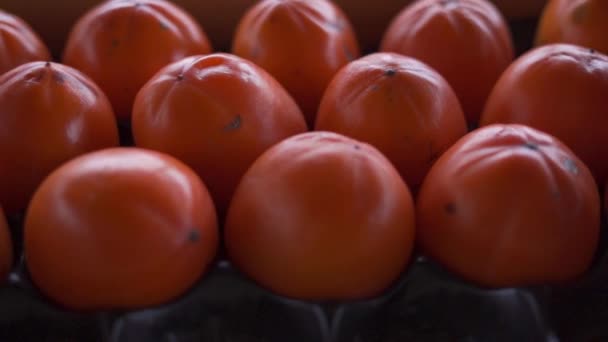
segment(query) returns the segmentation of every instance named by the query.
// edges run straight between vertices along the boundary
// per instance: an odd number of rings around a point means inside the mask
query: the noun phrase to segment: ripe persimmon
[[[89,78],[73,68],[61,64],[46,62],[30,62],[17,67],[0,76],[0,203],[8,216],[25,210],[31,196],[44,177],[62,163],[76,156],[97,149],[119,145],[117,125],[110,103],[102,91]]]
[[[205,272],[215,257],[218,241],[217,223],[213,204],[204,184],[192,170],[173,157],[157,152],[131,147],[119,147],[93,152],[71,160],[52,172],[35,193],[25,219],[24,230],[24,248],[27,268],[35,285],[54,302],[64,307],[83,311],[109,309],[134,309],[166,303],[187,291]]]
[[[420,0],[410,4],[397,14],[385,32],[381,44],[380,51],[395,52],[416,58],[436,69],[450,84],[459,98],[468,122],[471,126],[475,126],[483,109],[486,99],[497,79],[512,61],[514,57],[514,49],[508,25],[498,9],[489,0]]]
[[[550,0],[543,11],[538,26],[534,43],[538,46],[555,43],[568,43],[594,49],[608,55],[608,1],[602,0]]]
[[[573,150],[591,170],[599,184],[603,185],[608,176],[608,135],[605,130],[608,125],[608,56],[593,50],[569,44],[548,44],[534,49],[519,57],[501,76],[488,99],[487,105],[480,121],[481,126],[496,123],[516,123],[528,125],[555,136]]]
[[[416,190],[436,158],[462,136],[467,133],[466,121],[458,99],[449,85],[442,76],[429,66],[415,59],[393,53],[375,53],[361,58],[348,64],[337,73],[326,90],[319,109],[315,129],[336,132],[372,144],[388,157],[395,166],[412,190]]]
[[[242,175],[256,158],[270,146],[294,134],[305,132],[307,128],[302,113],[290,95],[272,76],[253,63],[237,56],[224,53],[217,53],[201,56],[192,56],[171,64],[164,68],[142,87],[135,100],[132,121],[133,136],[136,146],[157,150],[174,155],[194,169],[204,180],[216,204],[221,222],[234,190]]]
[[[91,77],[107,95],[120,122],[124,123],[129,121],[135,95],[143,85],[160,69],[170,63],[191,55],[211,53],[211,46],[205,33],[196,20],[180,7],[169,1],[159,0],[110,0],[102,2],[82,15],[72,28],[67,40],[63,56],[63,63],[75,67]]]
[[[378,295],[390,287],[406,268],[412,253],[414,236],[414,210],[412,197],[407,186],[389,160],[371,145],[331,132],[308,132],[291,137],[273,146],[258,158],[244,176],[237,189],[230,207],[225,227],[225,242],[230,260],[244,273],[265,288],[289,297],[310,300],[348,300],[370,298]]]
[[[419,192],[416,212],[418,241],[422,252],[443,265],[450,271],[473,283],[489,287],[503,287],[554,284],[571,281],[585,273],[591,264],[597,247],[600,229],[600,198],[598,189],[588,168],[573,152],[557,139],[536,129],[516,124],[496,124],[480,128],[466,135],[441,156],[429,172]]]
[[[39,36],[28,23],[19,17],[13,14],[0,9],[0,75],[22,64],[35,61],[49,61],[51,57],[48,49]]]
[[[240,21],[233,40],[232,53],[252,61],[270,73],[282,84],[295,99],[305,116],[309,127],[313,126],[319,103],[325,88],[335,73],[343,66],[360,55],[357,38],[349,20],[340,8],[330,0],[262,0],[248,9]]]

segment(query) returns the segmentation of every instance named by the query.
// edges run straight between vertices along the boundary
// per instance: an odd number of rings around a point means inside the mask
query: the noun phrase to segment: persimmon
[[[416,212],[418,241],[421,251],[467,281],[486,287],[504,287],[562,283],[574,280],[587,271],[593,259],[598,242],[600,227],[600,196],[592,175],[586,165],[565,145],[554,137],[533,128],[516,124],[495,124],[480,128],[466,135],[441,156],[428,173],[418,196]]]
[[[166,303],[187,291],[206,271],[215,257],[218,241],[217,222],[212,201],[204,184],[193,171],[177,159],[162,153],[131,147],[117,147],[89,153],[71,160],[54,171],[42,184],[33,197],[24,225],[24,247],[27,268],[35,285],[54,302],[66,308],[85,311],[109,309],[134,309]]]
[[[225,242],[229,258],[241,271],[262,286],[276,293],[293,298],[312,300],[349,300],[375,297],[388,289],[405,269],[412,254],[414,235],[414,208],[410,191],[388,159],[371,145],[332,132],[308,132],[291,137],[273,146],[258,158],[244,176],[236,191],[228,213],[225,229]]]
[[[360,55],[358,41],[350,22],[342,10],[330,0],[262,0],[249,8],[239,22],[232,44],[232,53],[252,61],[273,75],[288,91],[294,98],[305,115],[308,125],[312,127],[319,103],[325,88],[335,73],[343,66]]]
[[[16,15],[0,9],[0,75],[22,64],[35,61],[49,61],[51,57],[48,49],[39,36],[28,23]]]
[[[458,99],[452,89],[442,76],[429,66],[415,59],[393,53],[375,53],[353,61],[339,71],[332,80],[323,96],[316,122],[315,129],[336,132],[372,144],[390,159],[412,190],[417,189],[426,173],[437,157],[467,132],[466,121]]]
[[[501,76],[488,99],[480,124],[485,125],[496,123],[519,123],[534,127],[558,138],[574,151],[591,170],[599,184],[603,184],[608,176],[608,138],[605,129],[608,124],[608,56],[586,48],[568,44],[548,44],[534,49],[519,57]]]
[[[115,146],[119,144],[118,132],[115,117],[108,99],[95,83],[82,73],[70,67],[58,63],[42,62],[30,62],[13,69],[0,77],[0,202],[8,216],[26,209],[31,196],[41,181],[55,168],[64,162],[81,154],[102,148]]]
[[[9,228],[4,212],[0,206],[0,284],[6,279],[8,275],[11,270],[13,263],[13,245],[11,236]]]
[[[63,63],[72,66],[90,76],[107,95],[111,102],[117,117],[121,123],[129,122],[135,94],[157,71],[166,65],[191,55],[211,53],[212,48],[204,30],[194,18],[180,7],[169,1],[157,0],[111,0],[102,2],[82,15],[72,28],[68,37],[63,55]]]
[[[514,59],[514,48],[508,25],[499,11],[492,3],[486,0],[422,0],[411,3],[396,15],[385,32],[381,44],[380,51],[404,54],[418,59],[434,68],[445,78],[455,91],[461,103],[468,122],[473,126],[477,124],[487,98],[494,84],[501,74]]]
[[[608,2],[604,0],[550,0],[543,11],[538,26],[534,43],[538,46],[555,43],[568,43],[594,49],[608,55],[608,36],[606,35],[608,31]]]
[[[290,95],[271,75],[253,63],[237,56],[224,53],[216,53],[202,56],[192,56],[176,62],[164,68],[145,84],[137,95],[133,110],[132,125],[133,135],[136,146],[157,150],[174,155],[194,169],[204,180],[212,195],[222,221],[233,192],[244,172],[261,153],[272,145],[294,134],[305,132],[307,128],[302,113]]]

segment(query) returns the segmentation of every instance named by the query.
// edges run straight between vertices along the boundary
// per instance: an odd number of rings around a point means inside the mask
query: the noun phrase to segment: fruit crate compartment
[[[0,341],[40,341],[43,335],[46,341],[84,341],[115,342],[138,341],[154,342],[227,341],[313,341],[326,342],[367,341],[371,342],[424,341],[557,341],[547,320],[536,290],[520,289],[481,290],[455,279],[428,260],[420,257],[410,267],[408,271],[393,288],[381,297],[370,300],[340,304],[312,303],[283,298],[262,289],[243,277],[226,261],[222,261],[189,292],[177,300],[164,306],[129,312],[106,312],[91,314],[82,314],[66,311],[53,305],[40,295],[27,278],[27,272],[21,267],[11,274],[8,285],[0,289],[1,314]]]
[[[605,252],[606,238],[604,233],[595,264],[585,277],[573,283],[559,287],[546,286],[496,289],[481,289],[457,278],[433,262],[421,256],[415,258],[401,278],[383,295],[375,299],[341,303],[317,303],[284,298],[263,289],[245,277],[226,260],[221,260],[186,294],[166,305],[132,311],[101,312],[88,314],[70,312],[55,305],[42,295],[29,280],[24,261],[21,257],[6,285],[0,288],[0,341],[105,342],[143,341],[148,342],[276,342],[282,341],[331,342],[471,341],[585,341],[608,340],[608,328],[603,324],[608,318],[608,257]],[[10,226],[15,232],[20,230],[20,219],[13,219]],[[22,245],[16,240],[17,249]]]

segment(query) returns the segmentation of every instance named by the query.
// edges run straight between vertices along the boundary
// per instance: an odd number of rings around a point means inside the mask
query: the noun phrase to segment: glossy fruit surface
[[[361,58],[349,64],[339,71],[326,90],[320,106],[315,129],[336,132],[372,144],[390,159],[411,188],[417,188],[436,158],[467,132],[465,118],[458,100],[452,89],[441,75],[427,65],[412,58],[392,53],[375,53]]]
[[[320,100],[327,85],[337,70],[360,55],[357,39],[350,23],[342,10],[329,0],[262,0],[250,8],[239,22],[232,45],[232,52],[255,63],[273,75],[288,91],[294,98],[303,112],[309,125],[313,125]]]
[[[27,214],[24,229],[24,243],[26,262],[33,281],[43,293],[62,306],[78,310],[131,309],[156,305],[167,302],[185,292],[205,271],[215,256],[218,242],[217,223],[212,201],[204,185],[192,170],[174,158],[164,154],[136,148],[112,148],[91,153],[72,160],[54,171],[44,182],[35,194]]]
[[[169,1],[157,0],[108,0],[100,3],[82,15],[73,27],[67,39],[63,57],[63,62],[80,70],[92,78],[108,96],[119,120],[124,122],[129,120],[135,95],[144,84],[160,69],[170,63],[191,55],[211,53],[211,47],[204,31],[194,18],[181,8]]]
[[[225,241],[229,257],[239,269],[261,285],[281,295],[308,300],[352,300],[377,296],[390,287],[405,269],[411,256],[414,236],[413,201],[407,186],[392,165],[380,152],[370,145],[331,132],[309,132],[286,139],[272,147],[259,157],[245,175],[237,190],[229,211],[225,229]]]
[[[115,118],[111,106],[103,92],[87,77],[75,69],[61,64],[45,62],[31,62],[22,65],[0,76],[0,202],[8,216],[26,209],[29,199],[41,181],[55,168],[64,162],[81,154],[98,149],[118,145],[118,135]]]
[[[516,60],[505,72],[498,81],[489,98],[480,123],[484,125],[495,123],[518,123],[528,125],[548,133],[558,138],[574,151],[592,171],[599,184],[603,185],[608,176],[608,136],[605,129],[608,125],[608,60],[608,56],[588,49],[568,44],[550,44],[530,51]]]
[[[536,45],[543,45],[555,43],[568,43],[594,49],[608,55],[608,2],[604,0],[550,0],[543,11],[536,34]]]
[[[600,199],[596,185],[589,170],[571,150],[554,137],[526,126],[497,124],[478,129],[465,136],[442,155],[430,171],[418,194],[416,211],[418,240],[422,251],[454,273],[476,284],[492,287],[502,287],[553,284],[572,280],[584,273],[591,264],[598,243],[600,219]]]
[[[169,65],[152,78],[138,93],[135,103],[132,124],[134,139],[137,146],[163,151],[179,158],[193,168],[207,184],[217,206],[222,220],[235,188],[243,174],[255,159],[270,146],[294,134],[305,132],[307,128],[302,113],[292,98],[274,78],[255,64],[234,55],[219,53],[202,56],[193,56]]]
[[[22,19],[10,13],[0,9],[0,75],[22,64],[35,61],[50,61],[50,56],[49,50],[29,24]]]
[[[483,109],[487,97],[497,79],[512,61],[514,57],[513,45],[509,29],[503,17],[496,7],[486,0],[421,0],[411,4],[397,14],[387,29],[383,37],[380,50],[386,52],[394,52],[416,58],[427,64],[436,70],[445,78],[455,91],[461,103],[468,122],[472,125],[476,124]]]

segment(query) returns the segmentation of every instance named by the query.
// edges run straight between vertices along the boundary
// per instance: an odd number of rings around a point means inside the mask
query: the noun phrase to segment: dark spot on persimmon
[[[120,41],[117,39],[112,39],[111,44],[112,48],[113,46],[114,48],[119,46],[120,45]]]
[[[45,63],[45,67],[48,68],[52,67],[51,66],[51,62],[49,61],[48,61]]]
[[[58,83],[63,84],[65,81],[65,77],[62,73],[58,72],[55,72],[51,75],[53,75],[53,80]]]
[[[386,70],[384,74],[389,77],[391,77],[395,75],[396,75],[396,70],[394,69],[389,69],[387,70]]]
[[[356,150],[360,150],[360,146],[356,144],[355,146],[354,144],[354,149]]]
[[[452,202],[448,202],[444,207],[445,212],[450,215],[452,215],[456,213],[457,209],[454,203]]]
[[[531,142],[527,142],[522,145],[526,148],[533,150],[539,150],[539,146],[536,144]]]
[[[343,45],[344,54],[348,61],[353,61],[355,58],[355,56],[351,50],[345,45],[344,47]]]
[[[98,90],[93,86],[87,82],[83,82],[82,80],[76,79],[76,82],[73,82],[73,85],[81,88],[83,90],[81,91],[86,91],[90,92],[93,96],[98,97],[99,95]]]
[[[559,199],[561,197],[561,193],[559,189],[557,188],[553,188],[555,189],[552,189],[551,193],[552,197],[553,197],[557,199]]]
[[[567,170],[573,174],[577,175],[578,173],[579,175],[579,167],[577,166],[575,161],[569,158],[568,158],[564,160],[563,164],[566,169]]]
[[[589,51],[590,54],[595,54],[596,52],[596,50],[592,48],[590,48]]]
[[[184,75],[181,73],[177,75],[176,80],[179,81],[183,81],[184,79]]]
[[[197,229],[191,229],[188,234],[188,241],[191,242],[198,242],[200,239],[201,238],[200,233]]]
[[[241,127],[242,121],[242,119],[240,115],[236,115],[232,121],[227,125],[224,127],[224,131],[233,131]]]
[[[343,30],[345,25],[343,21],[339,20],[331,22],[330,23],[329,21],[328,26],[337,31],[340,32]]]
[[[162,30],[169,30],[169,26],[166,22],[162,21],[161,22],[160,20],[159,25]]]
[[[439,3],[440,5],[445,6],[451,4],[452,4],[458,3],[458,0],[440,0]]]

